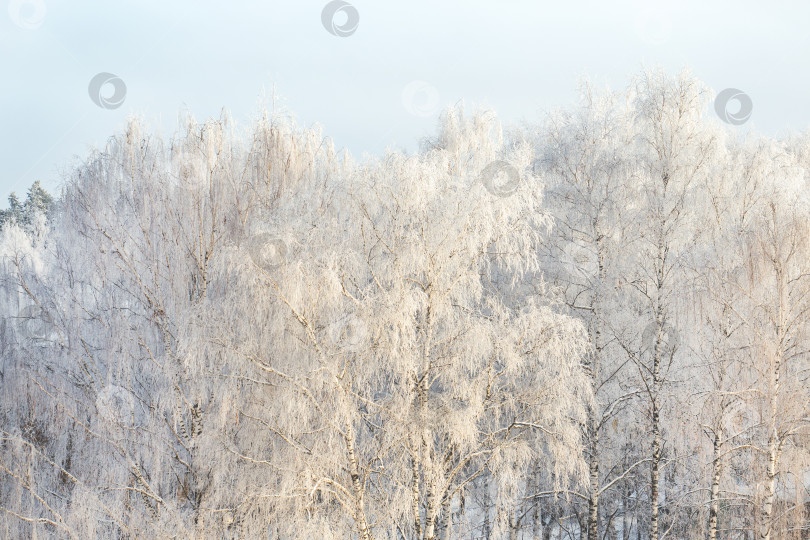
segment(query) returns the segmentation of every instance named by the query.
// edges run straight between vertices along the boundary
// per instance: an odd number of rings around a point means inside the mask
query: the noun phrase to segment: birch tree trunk
[[[599,480],[599,432],[592,419],[589,429],[591,450],[589,462],[589,479],[590,489],[588,505],[588,540],[598,540],[598,525],[599,491],[600,487]]]
[[[715,432],[713,440],[712,469],[711,497],[710,502],[710,508],[708,524],[708,536],[709,540],[717,540],[717,531],[719,511],[720,481],[722,465],[720,453],[721,447],[721,435]]]

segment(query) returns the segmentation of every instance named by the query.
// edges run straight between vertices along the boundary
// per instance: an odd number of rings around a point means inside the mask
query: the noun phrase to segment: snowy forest
[[[301,127],[289,114],[265,111],[249,126],[237,126],[227,114],[201,122],[187,116],[171,137],[159,137],[137,118],[65,174],[59,193],[49,194],[38,184],[0,216],[0,537],[12,539],[206,539],[515,540],[810,539],[810,133],[764,137],[723,124],[711,110],[715,92],[686,71],[676,75],[653,69],[640,72],[619,92],[582,82],[571,105],[508,127],[491,111],[457,105],[442,112],[435,132],[420,142],[418,150],[357,159],[337,149],[319,127]]]

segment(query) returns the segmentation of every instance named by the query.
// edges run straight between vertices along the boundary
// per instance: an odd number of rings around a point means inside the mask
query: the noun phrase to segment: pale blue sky
[[[435,130],[438,108],[460,101],[493,107],[505,122],[538,119],[545,111],[574,102],[577,79],[584,76],[619,89],[644,65],[660,65],[673,73],[685,66],[718,91],[733,86],[752,97],[754,108],[750,121],[738,129],[754,129],[773,135],[810,126],[810,1],[736,2],[713,0],[668,2],[632,1],[583,1],[549,2],[506,0],[494,2],[414,0],[400,2],[352,0],[361,20],[355,33],[347,37],[331,36],[320,22],[325,0],[279,0],[222,2],[150,0],[129,1],[45,0],[12,0],[0,15],[0,188],[1,208],[11,190],[22,194],[35,179],[55,190],[69,164],[124,126],[127,115],[141,115],[156,130],[169,135],[174,129],[178,112],[187,109],[199,119],[217,115],[226,106],[239,124],[248,124],[273,86],[302,125],[319,122],[338,147],[346,147],[356,156],[381,153],[386,147],[414,149],[419,139]],[[113,72],[127,84],[126,100],[119,109],[98,108],[88,96],[88,83],[98,72]],[[416,102],[402,102],[405,88],[416,89]]]

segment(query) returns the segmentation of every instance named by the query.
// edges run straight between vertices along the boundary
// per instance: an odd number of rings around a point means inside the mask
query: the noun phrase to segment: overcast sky
[[[217,115],[225,106],[239,124],[249,123],[262,103],[268,103],[273,88],[301,124],[320,123],[339,149],[346,146],[353,155],[379,154],[387,147],[415,150],[418,139],[433,132],[439,110],[458,101],[494,108],[505,123],[539,119],[546,111],[575,102],[577,80],[585,76],[619,90],[644,66],[662,66],[673,74],[685,66],[716,90],[736,87],[750,96],[754,109],[749,121],[735,129],[760,131],[772,135],[810,127],[810,2],[646,1],[539,1],[355,0],[333,17],[335,36],[323,25],[324,0],[204,1],[177,0],[99,1],[73,0],[7,0],[8,13],[0,13],[0,208],[11,190],[23,194],[36,179],[55,191],[69,165],[124,126],[127,116],[141,115],[152,128],[166,135],[174,131],[179,111],[188,110],[199,119]],[[126,87],[123,103],[114,109],[96,105],[87,91],[91,80],[102,71],[119,77]],[[113,85],[102,86],[102,98],[115,98]],[[354,12],[360,20],[354,29]]]

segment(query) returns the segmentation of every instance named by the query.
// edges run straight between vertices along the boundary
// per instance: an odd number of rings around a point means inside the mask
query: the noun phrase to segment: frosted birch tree
[[[808,204],[804,174],[789,154],[777,145],[764,143],[752,165],[758,178],[757,204],[751,213],[751,226],[741,239],[741,248],[747,264],[745,301],[737,304],[735,310],[748,331],[751,367],[756,375],[754,409],[759,415],[760,435],[754,447],[762,459],[755,500],[759,509],[756,531],[760,538],[770,539],[782,535],[790,526],[782,521],[792,514],[785,507],[790,486],[799,483],[803,492],[803,473],[796,473],[793,466],[801,468],[806,461],[806,447],[803,441],[808,429],[807,418],[808,314],[808,235],[807,226]]]
[[[600,528],[599,512],[601,495],[617,486],[618,480],[629,472],[611,462],[617,452],[605,452],[603,447],[622,443],[608,438],[608,429],[618,418],[633,393],[622,389],[620,384],[627,361],[611,337],[610,320],[617,309],[617,289],[621,276],[623,256],[628,248],[624,239],[629,223],[620,216],[634,196],[634,186],[626,179],[632,169],[625,150],[632,139],[628,125],[629,110],[619,94],[597,91],[586,83],[581,90],[581,104],[572,111],[563,111],[551,116],[538,144],[542,153],[538,165],[549,172],[548,205],[555,219],[552,237],[546,257],[552,282],[560,290],[572,316],[582,319],[587,326],[591,347],[585,359],[585,366],[595,398],[584,427],[585,457],[589,465],[589,480],[587,500],[587,536],[589,540],[598,540]]]
[[[659,71],[647,71],[635,80],[630,94],[633,101],[635,142],[631,158],[637,166],[629,181],[635,182],[639,197],[624,209],[629,218],[635,221],[636,256],[628,258],[627,285],[636,297],[630,305],[629,326],[619,330],[619,340],[631,360],[635,363],[639,388],[644,396],[647,420],[649,424],[650,506],[648,532],[650,540],[658,540],[661,533],[659,523],[661,501],[660,478],[665,439],[661,415],[669,407],[674,411],[678,405],[667,401],[675,374],[673,370],[681,341],[677,329],[677,315],[686,306],[679,304],[678,287],[683,285],[684,263],[697,238],[692,211],[696,185],[708,171],[715,149],[716,138],[701,120],[709,95],[707,89],[687,73],[671,78]]]
[[[489,160],[501,157],[523,171],[531,164],[530,148],[500,150],[498,123],[483,115],[466,118],[460,111],[450,111],[440,137],[422,154],[411,157],[391,153],[380,162],[357,167],[279,198],[275,213],[252,242],[234,251],[222,274],[239,285],[227,302],[218,302],[212,320],[221,321],[207,347],[233,358],[229,363],[243,371],[239,378],[256,397],[245,410],[235,412],[246,428],[234,428],[230,450],[235,458],[256,467],[267,480],[242,503],[248,507],[267,497],[284,518],[273,525],[281,536],[343,537],[352,529],[362,538],[402,535],[408,538],[464,537],[480,525],[476,509],[464,506],[465,494],[475,479],[488,472],[497,481],[492,492],[501,505],[511,505],[522,493],[521,475],[532,458],[541,458],[564,478],[581,473],[581,462],[570,450],[579,444],[576,424],[589,395],[577,360],[585,345],[581,327],[572,319],[554,313],[540,296],[521,298],[514,294],[537,266],[533,255],[549,220],[540,209],[541,193],[527,182],[506,198],[493,194],[479,174]],[[233,315],[256,300],[261,307],[251,316],[234,320]],[[245,430],[261,430],[261,444]]]

